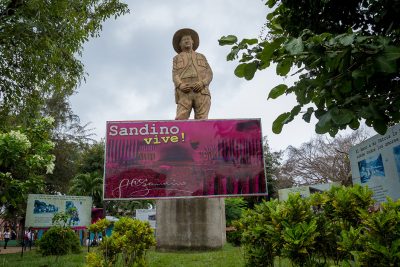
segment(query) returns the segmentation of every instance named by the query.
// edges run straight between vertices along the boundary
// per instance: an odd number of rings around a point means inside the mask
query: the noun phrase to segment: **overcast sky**
[[[269,90],[280,83],[293,84],[293,78],[283,78],[275,74],[275,67],[257,73],[251,82],[237,77],[233,73],[238,62],[226,61],[226,56],[231,49],[227,46],[218,46],[218,39],[225,35],[234,34],[240,39],[258,37],[266,20],[267,8],[261,0],[213,0],[193,1],[175,0],[171,1],[159,0],[132,0],[124,2],[129,4],[130,13],[115,20],[111,19],[105,22],[100,37],[89,41],[85,46],[82,60],[89,75],[84,83],[78,88],[78,92],[71,100],[73,110],[81,119],[82,123],[90,122],[98,139],[105,137],[106,121],[119,120],[172,120],[175,116],[174,88],[171,75],[172,59],[176,53],[172,46],[172,37],[177,30],[183,28],[191,28],[197,31],[200,37],[200,47],[196,50],[206,56],[214,74],[210,87],[212,98],[212,103],[209,119],[262,118],[263,134],[267,136],[272,150],[281,150],[290,145],[298,146],[314,137],[314,125],[305,123],[300,116],[288,125],[285,125],[281,134],[273,134],[271,129],[273,120],[282,113],[291,110],[295,103],[294,96],[283,96],[275,100],[266,100]]]

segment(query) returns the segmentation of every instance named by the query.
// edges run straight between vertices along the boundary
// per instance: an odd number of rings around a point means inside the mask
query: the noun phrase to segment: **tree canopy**
[[[71,181],[69,189],[69,193],[75,195],[92,196],[93,200],[93,205],[97,207],[103,207],[102,201],[104,162],[104,148],[105,144],[104,140],[100,140],[102,141],[90,144],[80,152],[76,160],[73,165],[76,168],[74,177]]]
[[[1,213],[11,214],[15,218],[24,212],[27,193],[65,192],[69,180],[76,175],[78,156],[88,139],[87,125],[81,126],[79,119],[73,112],[69,103],[69,98],[85,78],[84,67],[80,59],[83,49],[83,44],[93,37],[99,36],[104,21],[111,17],[117,17],[129,12],[127,5],[118,0],[1,0],[0,5],[0,176],[0,199]]]
[[[0,2],[0,118],[4,119],[10,116],[23,113],[27,116],[34,116],[41,111],[46,99],[53,99],[61,95],[64,100],[73,94],[77,86],[84,78],[84,68],[78,57],[82,53],[83,45],[89,38],[98,36],[102,28],[102,22],[112,16],[117,17],[129,11],[126,5],[117,0],[108,1],[104,0],[6,0]]]
[[[292,181],[292,185],[302,185],[328,183],[335,182],[344,185],[351,185],[352,183],[349,153],[350,148],[355,145],[360,143],[369,137],[364,128],[362,128],[347,134],[339,134],[334,138],[319,135],[304,143],[299,147],[289,146],[285,151],[285,159],[282,163],[277,174],[277,180]]]
[[[16,130],[4,133],[0,133],[0,205],[2,208],[0,214],[16,218],[25,207],[25,203],[28,193],[40,193],[44,187],[44,174],[53,172],[55,156],[50,153],[55,144],[50,140],[53,118],[44,118],[33,123],[34,127],[26,128],[20,127]]]
[[[384,134],[388,127],[400,121],[400,16],[400,2],[392,0],[354,0],[342,1],[328,0],[324,1],[312,0],[267,0],[266,5],[271,9],[266,21],[267,32],[258,38],[238,40],[234,35],[223,36],[219,41],[220,45],[232,45],[231,51],[227,56],[227,60],[240,59],[235,71],[236,76],[251,80],[257,71],[261,71],[275,62],[277,75],[284,76],[291,74],[300,76],[293,86],[281,84],[271,89],[267,98],[274,99],[285,94],[295,94],[298,103],[289,111],[278,116],[272,126],[273,133],[280,133],[284,124],[288,123],[301,113],[304,120],[309,123],[313,114],[318,121],[315,126],[315,132],[321,134],[328,133],[334,137],[340,129],[358,129],[362,120],[380,134]]]

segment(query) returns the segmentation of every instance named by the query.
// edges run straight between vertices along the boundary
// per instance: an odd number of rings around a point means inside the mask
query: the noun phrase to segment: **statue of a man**
[[[203,55],[194,51],[199,47],[199,38],[198,33],[191,29],[185,28],[177,31],[173,37],[173,46],[178,55],[174,56],[172,74],[175,87],[175,98],[177,106],[176,116],[176,120],[184,120],[189,119],[191,111],[194,108],[195,119],[207,119],[211,104],[211,97],[209,89],[209,85],[213,76],[212,71],[204,55]]]

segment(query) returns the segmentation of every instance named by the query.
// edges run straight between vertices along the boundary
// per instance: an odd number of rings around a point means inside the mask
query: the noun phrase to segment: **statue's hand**
[[[182,92],[187,93],[189,93],[191,90],[191,88],[189,84],[187,83],[184,83],[180,84],[179,88]]]
[[[204,87],[203,83],[200,81],[196,82],[193,86],[194,93],[195,91],[196,93],[201,91]]]

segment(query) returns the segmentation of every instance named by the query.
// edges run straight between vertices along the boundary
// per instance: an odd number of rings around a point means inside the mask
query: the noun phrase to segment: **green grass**
[[[203,267],[229,267],[244,266],[244,261],[242,252],[240,248],[234,247],[227,243],[222,250],[202,252],[185,251],[179,252],[158,252],[153,249],[148,251],[147,258],[149,267]],[[25,252],[22,258],[20,253],[16,254],[6,254],[0,255],[0,267],[84,267],[86,252],[79,254],[72,254],[59,257],[57,260],[55,256],[50,256],[44,257],[35,251],[28,251],[30,252]]]
[[[193,252],[189,251],[179,252],[157,252],[153,250],[148,252],[147,256],[150,267],[167,267],[171,266],[176,267],[220,267],[229,267],[244,266],[244,261],[242,252],[240,248],[234,247],[230,244],[226,244],[222,250],[211,251],[205,252]]]
[[[73,267],[84,266],[86,253],[76,254],[72,254],[58,257],[54,256],[43,256],[35,251],[28,251],[24,253],[22,258],[21,253],[13,254],[4,254],[0,255],[0,267]]]

